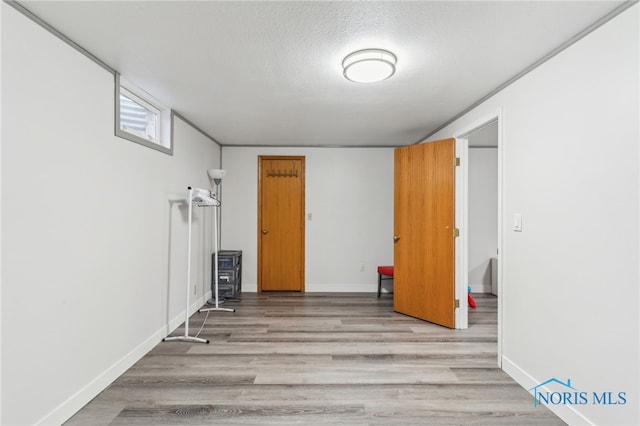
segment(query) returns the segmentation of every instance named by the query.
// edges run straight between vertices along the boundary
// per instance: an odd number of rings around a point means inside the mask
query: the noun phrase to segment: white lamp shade
[[[350,54],[344,59],[342,65],[344,69],[343,75],[349,80],[362,83],[371,83],[385,80],[392,76],[395,72],[397,60],[396,56],[392,53],[388,51],[380,49],[364,49]]]
[[[214,179],[221,179],[227,174],[226,170],[220,169],[210,169],[207,171],[209,178]]]

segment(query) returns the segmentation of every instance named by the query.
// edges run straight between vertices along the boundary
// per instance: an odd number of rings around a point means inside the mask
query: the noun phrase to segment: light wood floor
[[[466,424],[547,425],[564,423],[543,406],[533,407],[533,397],[497,367],[497,344],[496,299],[489,295],[475,295],[478,308],[469,312],[469,330],[451,330],[393,312],[392,295],[384,294],[379,300],[374,293],[247,293],[239,301],[223,305],[238,309],[235,313],[211,312],[200,336],[211,340],[210,344],[162,342],[68,421],[65,425],[335,425],[403,425]],[[191,335],[197,332],[206,314],[193,315],[190,325]],[[181,327],[173,335],[185,333]]]

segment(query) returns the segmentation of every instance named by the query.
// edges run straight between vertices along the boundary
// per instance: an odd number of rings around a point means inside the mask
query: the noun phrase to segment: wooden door
[[[259,156],[258,161],[259,180],[258,197],[258,291],[304,291],[304,223],[305,201],[304,191],[305,187],[305,156]]]
[[[455,202],[455,138],[439,141],[408,146],[395,149],[394,180],[394,310],[398,312],[451,328],[455,327],[455,271]]]

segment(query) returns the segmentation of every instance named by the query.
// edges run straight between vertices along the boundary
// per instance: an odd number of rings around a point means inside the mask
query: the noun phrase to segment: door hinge
[[[455,160],[455,166],[460,166],[461,162],[460,158],[458,157],[456,157]]]
[[[454,228],[453,233],[454,238],[456,238],[460,236],[460,232],[459,228]]]
[[[455,299],[454,302],[454,309],[459,308],[460,306],[460,301],[459,299]]]

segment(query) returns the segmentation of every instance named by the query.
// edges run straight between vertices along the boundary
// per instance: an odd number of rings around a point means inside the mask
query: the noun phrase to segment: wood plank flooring
[[[242,301],[224,304],[237,308],[236,312],[211,312],[199,336],[212,340],[210,344],[162,342],[68,421],[66,425],[357,425],[497,425],[550,425],[565,424],[545,407],[534,407],[532,396],[497,367],[497,300],[491,295],[475,295],[478,307],[469,311],[469,330],[451,330],[393,312],[392,295],[384,294],[379,300],[374,293],[248,293],[242,295]],[[196,333],[205,317],[205,312],[192,316],[189,332]],[[180,327],[173,335],[185,333]]]

